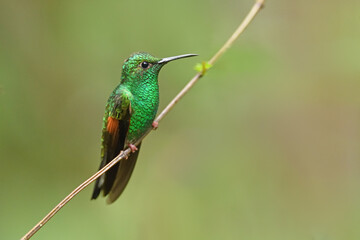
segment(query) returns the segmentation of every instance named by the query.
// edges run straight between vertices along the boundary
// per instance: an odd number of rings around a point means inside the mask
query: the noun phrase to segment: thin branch
[[[131,151],[129,147],[123,151],[109,163],[80,185],[75,189],[67,196],[53,209],[37,224],[25,235],[23,236],[22,240],[28,240],[38,231],[66,204],[81,191],[98,178],[107,171],[113,166],[121,160],[127,157]],[[212,66],[219,59],[240,35],[245,29],[263,6],[265,0],[256,0],[256,2],[246,17],[240,25],[233,34],[221,48],[210,60],[208,63]],[[193,86],[205,73],[205,68],[203,71],[196,74],[180,92],[176,96],[165,108],[158,116],[155,120],[156,122],[160,122],[176,104]],[[151,128],[144,136],[135,143],[137,146],[143,139],[146,136],[150,133]]]
[[[259,10],[263,8],[265,0],[256,0],[256,1],[252,8],[241,24],[239,26],[233,34],[221,48],[214,56],[210,59],[209,64],[212,65],[218,60],[220,56],[224,54],[228,48],[230,48],[233,43],[240,35],[246,28],[256,15],[259,11]]]

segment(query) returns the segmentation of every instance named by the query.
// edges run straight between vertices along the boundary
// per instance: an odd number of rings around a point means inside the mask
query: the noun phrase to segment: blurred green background
[[[359,1],[279,1],[267,1],[265,8],[234,45],[161,123],[158,130],[146,138],[133,176],[124,194],[113,205],[106,205],[104,198],[90,202],[92,185],[79,195],[35,235],[34,239],[300,239],[329,240],[360,239],[360,94],[360,28]],[[160,57],[196,52],[199,57],[171,63],[164,68],[159,77],[161,110],[194,74],[193,66],[198,62],[209,59],[232,33],[252,6],[253,1],[158,1],[81,1],[77,0],[47,1],[8,1],[0,2],[0,184],[2,192],[0,198],[0,239],[19,239],[72,190],[97,170],[99,163],[101,121],[107,97],[119,81],[123,60],[136,51],[146,51]]]

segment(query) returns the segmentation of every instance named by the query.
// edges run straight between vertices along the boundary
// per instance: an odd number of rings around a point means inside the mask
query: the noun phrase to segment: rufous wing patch
[[[119,120],[116,119],[112,117],[108,117],[107,122],[107,131],[111,134],[113,135],[117,133],[119,125]]]

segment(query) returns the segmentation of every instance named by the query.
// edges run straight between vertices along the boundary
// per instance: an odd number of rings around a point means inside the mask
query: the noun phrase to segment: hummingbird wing
[[[131,103],[129,95],[132,94],[124,90],[117,93],[115,91],[110,97],[106,109],[102,134],[102,140],[101,157],[102,159],[99,170],[107,164],[121,152],[125,148],[126,136],[129,128],[131,115]],[[128,159],[122,160],[110,169],[96,181],[92,197],[92,199],[96,199],[102,190],[105,197],[110,191],[111,200],[108,202],[113,202],[123,191],[130,177],[135,165],[139,150],[135,153],[130,155]],[[111,194],[116,191],[116,194]]]

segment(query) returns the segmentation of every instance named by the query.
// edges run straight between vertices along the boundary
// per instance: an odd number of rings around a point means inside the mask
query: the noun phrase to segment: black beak
[[[159,61],[158,60],[158,64],[164,64],[174,60],[177,60],[178,59],[190,57],[197,56],[197,54],[183,54],[185,55],[181,55],[169,57],[164,58]]]

